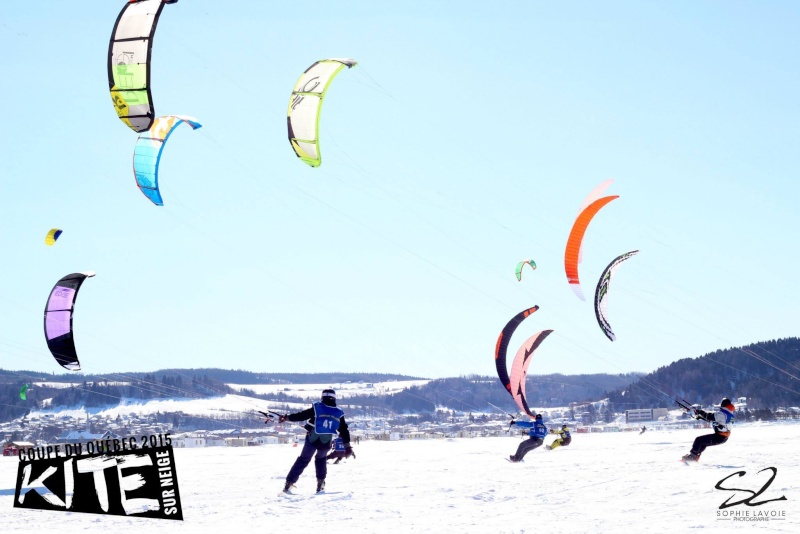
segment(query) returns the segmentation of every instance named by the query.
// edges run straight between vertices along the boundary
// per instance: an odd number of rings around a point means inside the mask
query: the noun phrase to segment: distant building
[[[207,440],[206,436],[190,434],[185,434],[187,435],[173,437],[172,440],[173,446],[176,448],[186,448],[203,447],[207,446]]]
[[[654,409],[643,409],[625,410],[625,417],[626,423],[633,423],[658,420],[659,418],[667,416],[668,412],[667,408],[658,408]]]
[[[259,445],[274,444],[279,444],[280,442],[278,436],[273,436],[270,435],[266,436],[259,436],[254,438],[251,443]]]
[[[26,441],[11,441],[7,439],[2,443],[2,450],[3,456],[11,456],[18,455],[20,450],[25,449],[33,448],[36,446],[34,443]]]
[[[82,431],[72,430],[74,431],[65,431],[55,439],[55,444],[85,444],[89,442],[101,442],[108,439],[120,439],[122,437],[110,431],[99,434]]]

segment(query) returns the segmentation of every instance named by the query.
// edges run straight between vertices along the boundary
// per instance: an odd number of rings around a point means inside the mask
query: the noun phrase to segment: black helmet
[[[322,403],[331,406],[336,406],[336,395],[335,390],[331,389],[325,389],[322,393],[321,397]]]
[[[541,414],[537,414],[535,417],[536,420],[542,420],[542,416]]]
[[[563,424],[562,427],[562,429],[567,429],[567,424]]]
[[[723,408],[734,409],[734,406],[729,398],[725,397],[727,398],[723,398],[720,404],[720,407]]]

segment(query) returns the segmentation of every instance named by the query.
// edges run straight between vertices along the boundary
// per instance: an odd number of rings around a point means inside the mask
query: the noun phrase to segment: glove
[[[348,445],[346,446],[345,447],[345,458],[349,458],[351,455],[356,460],[356,456],[352,447]]]
[[[509,424],[509,426],[511,426],[515,425],[515,421],[516,420],[512,419]]]

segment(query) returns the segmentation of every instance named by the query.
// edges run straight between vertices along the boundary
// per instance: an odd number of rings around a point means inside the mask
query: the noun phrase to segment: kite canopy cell
[[[638,249],[621,255],[616,258],[606,267],[601,276],[596,287],[594,303],[595,307],[595,313],[598,323],[606,336],[612,341],[616,341],[616,337],[607,319],[608,293],[610,282],[618,266],[624,261],[638,253]]]
[[[63,367],[69,370],[78,371],[80,367],[74,342],[72,319],[76,297],[79,290],[86,278],[95,276],[95,272],[81,272],[67,275],[60,279],[50,292],[47,302],[44,315],[44,328],[46,341],[50,351],[58,363]]]
[[[574,223],[568,238],[565,250],[565,270],[568,282],[572,290],[581,300],[585,300],[580,284],[578,269],[583,239],[589,224],[600,209],[610,202],[619,197],[618,195],[602,197],[594,201],[581,211]]]
[[[128,0],[122,9],[115,23],[109,45],[108,70],[109,89],[115,109],[121,121],[138,134],[151,128],[155,115],[150,83],[150,66],[152,43],[158,21],[164,5],[174,3],[178,0]]]
[[[169,137],[175,128],[184,122],[196,130],[202,126],[194,118],[182,116],[163,116],[156,119],[149,130],[140,134],[135,147],[133,162],[133,169],[137,185],[145,196],[158,206],[163,206],[163,202],[158,185],[158,169],[163,149]]]
[[[287,121],[289,141],[297,156],[304,162],[313,167],[318,167],[321,163],[321,155],[319,145],[319,121],[322,103],[331,82],[338,73],[345,67],[351,68],[357,65],[357,61],[350,59],[326,59],[317,62],[312,65],[301,75],[292,92],[289,104]]]
[[[532,417],[536,415],[531,411],[527,402],[526,389],[526,379],[529,366],[533,358],[533,354],[539,346],[554,330],[543,330],[533,335],[518,349],[513,363],[510,377],[511,391],[512,396],[515,402],[523,412]]]
[[[62,230],[55,228],[51,228],[46,235],[45,240],[45,244],[49,246],[53,246],[62,233]]]

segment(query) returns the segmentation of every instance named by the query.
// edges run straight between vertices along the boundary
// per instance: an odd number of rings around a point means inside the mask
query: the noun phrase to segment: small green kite
[[[530,265],[533,270],[537,269],[536,263],[532,260],[523,260],[517,264],[516,270],[515,274],[518,281],[521,281],[522,271],[523,267],[527,264]]]

